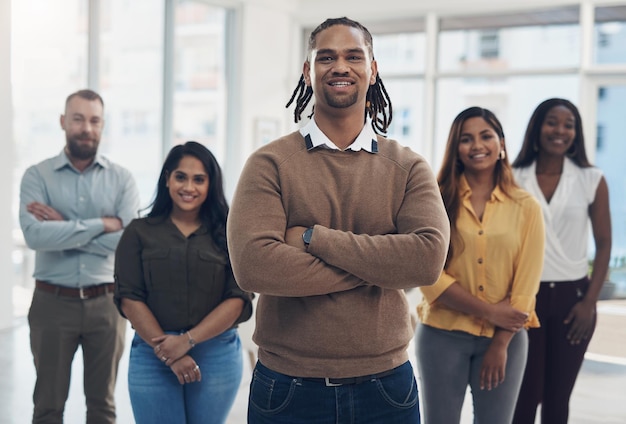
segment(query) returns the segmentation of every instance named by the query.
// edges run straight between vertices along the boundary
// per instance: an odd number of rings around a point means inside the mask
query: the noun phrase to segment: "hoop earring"
[[[537,143],[533,143],[533,150],[534,152],[538,152],[539,151],[539,147],[538,147]]]
[[[506,152],[503,150],[501,150],[499,154],[499,160],[504,160],[506,157]]]

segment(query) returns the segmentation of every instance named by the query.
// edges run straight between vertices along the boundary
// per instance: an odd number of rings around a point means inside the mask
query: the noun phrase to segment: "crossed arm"
[[[70,219],[52,206],[41,177],[32,167],[25,174],[22,180],[20,195],[20,221],[26,243],[32,249],[44,251],[78,250],[96,255],[107,256],[114,253],[123,228],[127,224],[135,217],[139,206],[139,196],[133,180],[129,177],[119,195],[117,204],[115,206],[116,212],[115,216],[108,216],[79,219]]]
[[[241,175],[228,219],[228,237],[231,260],[237,281],[244,290],[276,296],[295,297],[321,295],[349,290],[364,285],[374,285],[391,289],[401,289],[434,283],[441,272],[448,246],[449,225],[435,179],[425,163],[416,165],[400,193],[401,205],[392,218],[396,231],[388,234],[362,234],[329,227],[318,222],[310,222],[315,216],[315,211],[311,212],[310,218],[298,220],[292,211],[286,210],[280,180],[273,165],[264,164],[265,158],[258,155],[252,157]],[[301,238],[302,232],[310,225],[314,225],[312,240],[306,251]],[[303,202],[299,208],[308,207]]]

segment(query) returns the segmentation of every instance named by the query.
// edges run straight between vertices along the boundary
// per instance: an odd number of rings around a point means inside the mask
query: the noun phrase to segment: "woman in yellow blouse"
[[[538,202],[515,184],[507,157],[502,126],[494,114],[487,109],[472,107],[461,112],[455,119],[450,130],[443,163],[438,175],[439,185],[451,225],[451,239],[448,257],[443,273],[434,285],[420,288],[424,297],[418,308],[420,320],[416,335],[416,348],[423,400],[424,424],[458,424],[467,387],[471,387],[474,404],[474,412],[477,422],[505,424],[511,421],[525,366],[528,340],[525,328],[540,326],[534,310],[543,262],[544,232],[542,213]]]

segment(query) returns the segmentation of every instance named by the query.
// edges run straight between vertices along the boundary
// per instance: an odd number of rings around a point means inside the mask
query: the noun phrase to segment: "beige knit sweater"
[[[259,359],[266,367],[288,375],[306,377],[351,377],[381,372],[400,365],[408,359],[407,346],[413,334],[408,306],[402,289],[433,284],[441,273],[448,247],[449,224],[436,181],[429,166],[422,157],[394,141],[378,137],[378,153],[330,150],[319,147],[308,151],[301,133],[295,132],[261,148],[250,157],[242,173],[231,207],[227,229],[232,266],[237,281],[244,290],[260,293],[254,341],[259,345]],[[312,239],[307,251],[287,245],[284,241],[285,229],[294,226],[315,226]]]

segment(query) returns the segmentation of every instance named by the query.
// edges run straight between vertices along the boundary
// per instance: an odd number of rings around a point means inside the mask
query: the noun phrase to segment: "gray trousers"
[[[126,322],[119,314],[112,300],[112,293],[85,300],[63,297],[53,294],[35,290],[29,314],[31,350],[33,354],[37,377],[33,398],[34,404],[33,423],[63,423],[63,413],[69,390],[72,361],[78,346],[82,346],[84,362],[84,388],[87,411],[86,424],[111,424],[116,422],[114,391],[118,368],[118,364],[124,349]]]
[[[422,395],[423,424],[452,424],[459,423],[467,386],[470,386],[473,399],[474,417],[474,424],[504,424],[511,423],[523,375],[527,357],[528,337],[526,330],[522,330],[513,337],[509,345],[504,382],[491,390],[480,390],[480,371],[485,353],[491,342],[492,338],[475,336],[464,332],[442,330],[419,324],[416,333],[416,350],[419,375],[419,389]]]

